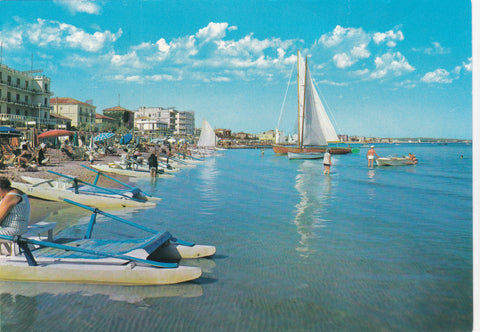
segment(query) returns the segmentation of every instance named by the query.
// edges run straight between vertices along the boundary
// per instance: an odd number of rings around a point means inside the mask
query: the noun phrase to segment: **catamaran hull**
[[[132,207],[136,208],[141,207],[152,207],[156,205],[156,202],[144,201],[138,201],[117,197],[106,195],[82,194],[76,194],[72,191],[66,190],[45,188],[40,186],[36,187],[30,184],[17,182],[13,182],[12,186],[24,192],[29,196],[52,201],[63,201],[64,199],[68,199],[90,206],[94,206],[100,208],[111,208]]]
[[[403,157],[380,157],[376,159],[376,162],[378,166],[395,166],[414,165],[414,161],[407,157],[401,158]]]
[[[119,168],[109,167],[109,165],[98,164],[96,165],[91,165],[91,167],[104,172],[108,172],[116,174],[123,175],[131,177],[149,177],[151,176],[149,171],[138,171],[121,169]],[[169,174],[157,174],[156,177],[161,178],[170,178],[174,176],[170,174]]]
[[[197,279],[201,276],[201,268],[195,267],[181,266],[174,268],[161,268],[132,264],[113,264],[84,262],[80,259],[76,262],[62,262],[62,259],[49,259],[45,260],[37,259],[39,266],[29,266],[26,261],[16,261],[3,257],[0,260],[0,280],[4,280],[38,282],[50,282],[71,283],[94,284],[127,285],[162,285],[179,283]]]
[[[312,152],[320,152],[325,153],[327,148],[326,146],[320,147],[306,147],[300,148],[299,146],[283,145],[278,145],[276,144],[272,146],[274,152],[278,154],[286,154],[289,152],[293,153]],[[351,147],[327,147],[330,149],[330,153],[338,155],[339,154],[346,154],[351,153]]]

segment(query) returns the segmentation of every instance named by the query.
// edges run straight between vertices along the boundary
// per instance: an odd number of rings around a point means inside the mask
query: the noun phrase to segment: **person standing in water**
[[[331,158],[330,149],[327,149],[324,155],[323,162],[324,166],[324,170],[323,174],[327,174],[328,175],[330,174],[331,162]]]
[[[373,167],[374,159],[377,158],[378,158],[378,156],[375,150],[373,144],[370,149],[369,149],[367,153],[368,167]]]
[[[156,175],[158,171],[158,160],[156,154],[156,152],[153,152],[148,159],[148,164],[150,172],[151,177],[156,177]]]

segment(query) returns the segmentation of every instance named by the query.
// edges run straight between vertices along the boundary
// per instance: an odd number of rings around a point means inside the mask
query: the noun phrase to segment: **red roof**
[[[116,121],[115,119],[98,113],[95,114],[97,120],[98,119],[103,119]]]
[[[114,106],[116,107],[106,108],[108,109],[103,109],[103,112],[108,111],[106,112],[111,111],[117,111],[132,112],[133,114],[133,111],[131,111],[120,106]]]
[[[76,100],[76,99],[65,97],[56,97],[50,99],[50,103],[51,105],[60,104],[79,105],[79,104],[96,108],[97,107],[90,104]]]

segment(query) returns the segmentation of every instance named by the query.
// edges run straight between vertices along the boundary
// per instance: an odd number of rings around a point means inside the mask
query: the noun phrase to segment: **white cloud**
[[[373,41],[377,44],[383,43],[383,42],[387,43],[387,46],[391,47],[395,47],[396,45],[396,40],[402,41],[404,38],[403,34],[400,30],[395,32],[392,30],[390,30],[386,32],[378,32],[374,33],[373,37]]]
[[[55,1],[53,2],[66,7],[73,13],[79,13],[96,14],[96,15],[100,14],[100,10],[101,10],[100,6],[94,1],[86,0],[53,0]]]
[[[389,74],[396,76],[400,76],[404,73],[412,72],[416,69],[410,65],[406,59],[399,51],[395,53],[388,53],[384,54],[380,57],[376,57],[375,61],[376,69],[371,73],[370,78],[375,79],[383,78]]]
[[[322,35],[318,41],[318,42],[322,44],[326,47],[333,47],[338,45],[348,40],[360,40],[367,36],[361,28],[357,29],[353,28],[344,28],[338,25],[337,25],[334,30],[330,33]]]
[[[97,52],[103,49],[107,44],[115,42],[122,34],[121,28],[117,33],[113,33],[107,30],[103,32],[97,31],[91,34],[81,29],[69,24],[56,21],[38,19],[35,23],[23,24],[10,31],[2,31],[0,36],[6,40],[9,47],[18,47],[23,46],[24,42],[28,41],[32,44],[41,47],[66,47],[76,49],[80,49],[89,52]]]
[[[424,77],[420,80],[426,83],[451,83],[452,79],[450,78],[450,74],[447,70],[443,69],[437,69],[433,72],[430,72],[424,75]]]
[[[349,67],[353,65],[354,63],[354,61],[352,61],[351,57],[345,53],[340,53],[342,54],[338,54],[334,55],[333,60],[336,67],[341,69]]]
[[[445,54],[450,52],[450,50],[441,46],[440,43],[436,42],[432,42],[433,47],[426,48],[423,52],[430,55]]]
[[[220,39],[224,38],[226,34],[226,30],[228,27],[228,23],[218,23],[210,22],[207,27],[201,29],[197,32],[195,36],[199,39],[206,42],[210,41],[214,39]]]

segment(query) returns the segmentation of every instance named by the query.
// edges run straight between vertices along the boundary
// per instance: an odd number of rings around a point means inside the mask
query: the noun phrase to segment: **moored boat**
[[[396,166],[413,165],[417,163],[409,157],[403,156],[405,157],[380,157],[376,158],[376,162],[378,166]]]
[[[331,141],[335,144],[339,141],[338,136],[318,94],[309,70],[307,57],[303,63],[299,52],[297,52],[297,114],[298,134],[298,145],[273,144],[273,152],[280,154],[286,154],[289,152],[297,154],[302,153],[325,153],[328,147],[331,154],[344,154],[352,152],[350,147],[341,147],[327,146]]]
[[[288,152],[288,159],[321,159],[324,157],[324,153],[320,152],[302,152],[298,153]]]

